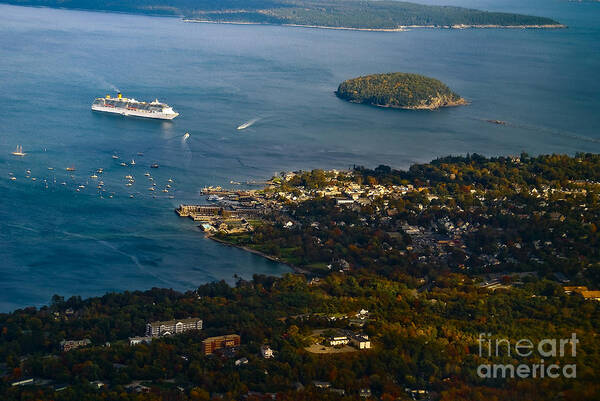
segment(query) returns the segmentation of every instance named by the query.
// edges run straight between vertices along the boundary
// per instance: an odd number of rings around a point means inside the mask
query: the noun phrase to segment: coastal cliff
[[[335,93],[340,98],[355,103],[367,104],[382,107],[415,110],[432,110],[444,107],[449,107],[465,105],[469,102],[454,92],[439,80],[417,74],[399,73],[394,73],[369,75],[348,80],[341,83]]]

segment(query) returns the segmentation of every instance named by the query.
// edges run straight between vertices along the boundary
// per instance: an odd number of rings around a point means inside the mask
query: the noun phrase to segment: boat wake
[[[260,120],[262,119],[260,118],[254,118],[242,124],[237,127],[237,130],[243,130],[250,127]]]
[[[63,235],[84,239],[91,240],[96,242],[112,250],[117,253],[122,255],[126,257],[143,273],[151,276],[164,284],[168,285],[173,286],[178,283],[167,279],[147,269],[140,261],[137,256],[127,253],[121,250],[109,242],[108,241],[99,239],[92,236],[69,232],[67,231],[60,231]]]

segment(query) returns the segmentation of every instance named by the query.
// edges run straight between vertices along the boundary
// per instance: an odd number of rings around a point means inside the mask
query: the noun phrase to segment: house
[[[197,318],[188,318],[188,319],[164,321],[159,321],[148,323],[146,326],[146,336],[155,337],[177,334],[192,330],[201,330],[203,323],[201,319]]]
[[[134,382],[130,384],[125,386],[125,388],[128,392],[141,393],[148,393],[150,392],[150,388],[141,384],[138,382]]]
[[[27,378],[29,379],[25,379],[11,383],[11,386],[14,387],[19,386],[30,385],[34,383],[34,379],[32,378]]]
[[[581,295],[587,300],[591,300],[600,301],[600,291],[594,290],[590,290],[585,286],[564,286],[563,288],[566,294],[577,293]]]
[[[261,346],[260,350],[262,357],[266,359],[273,358],[274,356],[273,350],[268,345],[264,345],[262,346]]]
[[[236,334],[227,335],[208,338],[202,341],[202,351],[204,355],[209,355],[218,349],[238,347],[241,343],[241,337]]]
[[[585,286],[564,286],[563,289],[566,294],[572,294],[570,293],[575,292],[579,293],[583,291],[588,291],[588,288]]]
[[[354,199],[340,198],[336,198],[336,205],[345,205],[352,204],[354,203]]]
[[[129,345],[132,346],[133,346],[144,343],[146,344],[150,344],[152,342],[153,338],[153,337],[148,336],[144,336],[142,337],[130,337],[129,340]]]
[[[363,334],[354,334],[350,336],[350,344],[360,350],[365,349],[369,349],[371,348],[371,344],[369,339],[367,335]]]
[[[245,357],[242,357],[234,362],[235,366],[239,366],[243,365],[248,364],[249,360]]]
[[[67,352],[73,349],[74,349],[86,346],[91,344],[91,341],[88,339],[84,339],[80,340],[64,340],[60,342],[59,347],[61,352]]]
[[[587,290],[589,291],[582,291],[580,292],[583,297],[587,300],[591,300],[600,301],[600,291],[591,291]]]

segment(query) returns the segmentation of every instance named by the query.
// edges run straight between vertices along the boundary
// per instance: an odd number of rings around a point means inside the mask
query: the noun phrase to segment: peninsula
[[[310,27],[355,29],[360,30],[400,30],[416,27],[461,29],[468,28],[564,28],[565,26],[549,18],[508,13],[490,12],[451,6],[432,6],[406,2],[393,1],[323,0],[203,0],[192,2],[185,0],[146,0],[142,1],[128,0],[119,1],[105,0],[94,2],[83,0],[0,0],[0,2],[19,5],[91,10],[179,16],[190,22],[206,22],[252,24],[271,24]]]
[[[443,107],[466,105],[467,101],[454,92],[439,80],[416,74],[394,72],[396,73],[377,74],[359,77],[341,82],[335,94],[340,98],[352,102],[384,107],[407,109],[422,109],[431,110]]]
[[[600,274],[600,231],[600,154],[530,156],[524,153],[517,156],[487,158],[481,155],[449,156],[399,171],[383,165],[373,168],[356,167],[350,170],[318,170],[281,173],[256,190],[205,188],[203,193],[213,199],[211,205],[181,205],[176,212],[201,224],[213,239],[267,255],[305,270],[278,277],[238,278],[234,287],[223,281],[206,284],[183,293],[167,289],[113,293],[88,299],[53,295],[50,305],[0,314],[0,399],[8,401],[36,400],[71,401],[193,401],[226,400],[245,401],[474,400],[489,399],[521,401],[555,399],[557,393],[569,394],[564,400],[597,400],[600,386],[595,368],[600,362]],[[480,351],[481,335],[490,326],[494,334],[484,345],[503,339],[513,345],[523,338],[579,341],[576,352],[547,361],[544,373],[556,374],[551,386],[544,376],[492,382],[478,378],[477,368],[503,360]],[[530,359],[515,359],[527,367]]]

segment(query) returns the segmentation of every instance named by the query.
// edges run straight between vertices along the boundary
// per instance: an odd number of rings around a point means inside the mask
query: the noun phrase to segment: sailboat
[[[17,156],[23,157],[27,154],[23,152],[23,149],[21,145],[19,145],[15,148],[17,149],[13,152],[12,151],[12,155]]]

